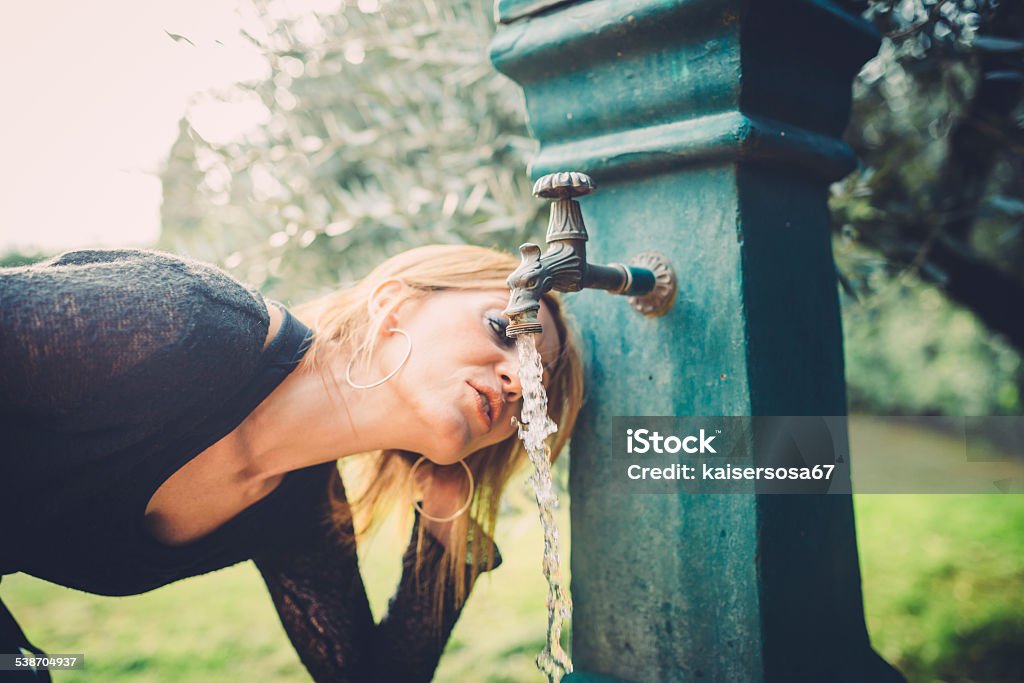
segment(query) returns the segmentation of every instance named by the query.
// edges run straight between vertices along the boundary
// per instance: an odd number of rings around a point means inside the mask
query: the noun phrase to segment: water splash
[[[533,333],[517,336],[517,346],[520,365],[520,381],[523,388],[524,405],[518,431],[519,438],[523,440],[533,467],[533,473],[527,481],[534,493],[544,534],[543,572],[548,584],[547,610],[548,614],[547,643],[535,660],[539,670],[547,676],[549,683],[559,683],[564,675],[573,670],[571,660],[560,644],[563,620],[571,618],[571,600],[561,581],[558,534],[553,512],[558,506],[558,499],[552,483],[550,451],[545,438],[557,430],[557,425],[549,418],[547,410],[547,396],[542,383],[543,369]]]

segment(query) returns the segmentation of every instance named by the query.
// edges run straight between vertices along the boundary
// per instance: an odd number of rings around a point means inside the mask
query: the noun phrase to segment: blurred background
[[[289,305],[359,278],[386,255],[429,242],[467,242],[513,250],[522,242],[543,237],[545,206],[531,196],[525,169],[533,150],[518,88],[491,68],[485,51],[493,31],[491,2],[475,0],[183,0],[172,4],[110,0],[88,5],[66,1],[17,10],[22,19],[0,26],[0,63],[8,90],[0,142],[5,151],[0,186],[0,265],[23,265],[71,248],[144,246],[211,261]],[[887,0],[856,4],[887,38],[854,83],[854,114],[846,135],[862,166],[832,188],[833,241],[843,315],[850,412],[891,415],[1021,415],[1024,371],[1024,3],[987,0]],[[874,646],[913,681],[1022,681],[1024,672],[1024,496],[857,495],[855,501],[867,619]],[[56,673],[55,681],[309,680],[286,638],[254,567],[242,565],[129,598],[92,597],[17,574],[3,581],[2,596],[34,642],[51,652],[85,652],[88,671]],[[545,622],[541,532],[522,482],[512,484],[497,536],[506,564],[478,584],[442,660],[438,681],[538,681],[532,659],[543,645]],[[378,615],[397,579],[405,530],[388,528],[364,548],[363,572]],[[554,472],[562,488],[563,555],[568,556],[567,458]],[[937,433],[933,449],[957,447]],[[871,438],[891,439],[881,422]]]

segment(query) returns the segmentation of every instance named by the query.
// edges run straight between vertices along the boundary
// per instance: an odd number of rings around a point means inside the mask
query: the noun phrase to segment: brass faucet
[[[646,316],[660,316],[669,310],[674,302],[676,283],[674,272],[668,260],[660,254],[649,251],[636,255],[629,265],[614,263],[603,265],[588,263],[586,257],[587,234],[579,204],[574,198],[594,192],[595,186],[590,176],[577,172],[561,172],[541,177],[534,185],[533,195],[553,199],[546,237],[548,252],[541,254],[541,247],[533,243],[520,245],[521,265],[506,279],[512,295],[504,312],[510,320],[506,333],[509,337],[541,333],[542,327],[537,317],[542,295],[552,289],[562,292],[573,292],[588,288],[600,289],[627,296],[631,305]]]

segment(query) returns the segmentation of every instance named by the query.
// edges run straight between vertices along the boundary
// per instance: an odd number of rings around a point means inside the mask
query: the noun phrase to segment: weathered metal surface
[[[619,495],[617,479],[623,476],[608,449],[612,419],[616,415],[749,414],[745,384],[746,352],[743,317],[737,306],[722,305],[722,299],[742,297],[735,196],[721,190],[734,181],[730,170],[708,169],[699,173],[660,175],[605,187],[584,202],[595,255],[637,252],[655,245],[667,250],[680,269],[676,305],[665,317],[646,321],[612,298],[583,292],[573,301],[587,355],[589,401],[573,443],[571,458],[572,587],[574,606],[572,650],[578,670],[610,674],[629,681],[688,680],[713,672],[721,680],[760,681],[761,661],[756,553],[757,511],[754,498],[738,496]],[[645,227],[645,231],[621,229],[625,225]],[[733,249],[715,247],[731,241]]]
[[[839,311],[828,235],[827,184],[851,170],[854,160],[839,137],[848,118],[851,79],[878,46],[870,27],[825,0],[592,0],[549,7],[501,27],[491,47],[494,65],[524,87],[531,131],[541,143],[532,174],[574,169],[592,175],[600,191],[579,200],[590,236],[587,258],[603,263],[653,249],[664,254],[675,266],[678,291],[674,307],[662,318],[642,319],[621,298],[585,291],[566,297],[580,327],[588,371],[588,401],[572,443],[570,459],[574,681],[600,674],[626,681],[888,681],[900,677],[871,650],[863,620],[851,501],[844,496],[624,495],[616,491],[623,476],[610,451],[612,417],[627,415],[841,415],[846,412]]]

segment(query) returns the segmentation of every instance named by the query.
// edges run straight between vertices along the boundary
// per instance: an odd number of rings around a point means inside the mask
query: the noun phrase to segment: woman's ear
[[[388,329],[397,325],[397,309],[403,299],[408,287],[400,278],[389,278],[379,283],[371,293],[367,305],[370,320],[375,320],[384,314],[379,329]]]

